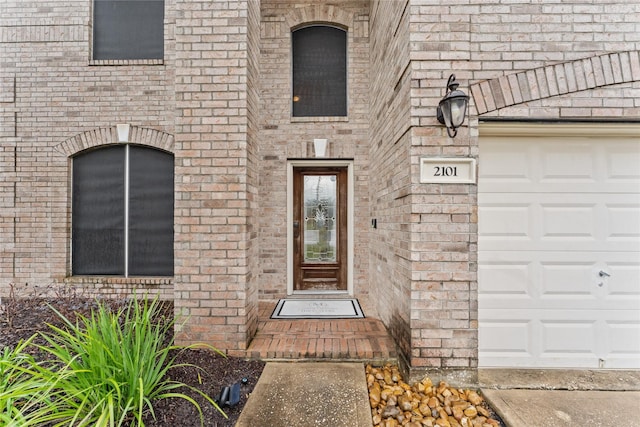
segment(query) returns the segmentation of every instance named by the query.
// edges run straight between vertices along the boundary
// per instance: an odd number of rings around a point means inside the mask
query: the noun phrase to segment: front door
[[[347,167],[293,167],[293,221],[294,291],[347,291]]]

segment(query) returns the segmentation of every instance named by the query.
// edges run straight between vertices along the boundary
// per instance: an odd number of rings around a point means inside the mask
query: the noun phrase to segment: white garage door
[[[640,368],[640,133],[618,137],[594,136],[551,135],[547,130],[545,137],[509,136],[483,136],[481,126],[479,173],[479,365],[485,367]]]

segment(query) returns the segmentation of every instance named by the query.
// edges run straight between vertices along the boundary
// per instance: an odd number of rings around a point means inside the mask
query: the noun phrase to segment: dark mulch
[[[241,398],[239,403],[232,407],[222,407],[229,418],[225,419],[215,408],[196,393],[188,390],[179,390],[194,398],[202,407],[205,427],[219,427],[234,426],[264,367],[264,362],[232,357],[225,358],[208,349],[190,349],[180,353],[176,361],[180,363],[192,364],[199,368],[183,367],[169,370],[170,379],[182,382],[198,389],[215,399],[219,395],[222,388],[237,382],[241,382]],[[0,349],[5,346],[13,346],[21,339],[26,339],[38,332],[48,330],[47,323],[61,325],[60,319],[50,307],[54,307],[67,318],[74,319],[76,312],[87,316],[96,305],[95,300],[69,295],[64,295],[54,298],[33,297],[27,298],[4,298],[0,307]],[[168,399],[154,403],[155,421],[150,414],[144,424],[150,427],[197,427],[199,423],[199,414],[192,404],[182,399]],[[173,313],[172,303],[165,303],[163,308],[168,315]],[[114,308],[121,306],[123,301],[113,301],[105,300]],[[42,356],[33,350],[36,357]]]

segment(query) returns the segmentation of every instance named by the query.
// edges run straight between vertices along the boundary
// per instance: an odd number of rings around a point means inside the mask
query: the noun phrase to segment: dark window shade
[[[80,154],[73,159],[72,246],[72,275],[173,276],[174,166],[173,155],[162,151],[139,146],[120,146],[111,146]],[[127,148],[129,161],[128,169],[129,195],[128,206],[125,199]],[[124,252],[128,241],[128,261]],[[128,231],[124,222],[128,214]]]
[[[73,165],[72,237],[72,271],[74,275],[124,275],[124,193],[125,183],[124,166],[125,150],[123,146],[105,148],[98,151],[81,154],[74,158]]]
[[[100,60],[145,59],[163,59],[164,53],[164,0],[94,0],[93,51],[93,59]]]
[[[174,217],[173,213],[174,201],[174,164],[172,155],[161,151],[131,146],[129,155],[130,163],[130,176],[129,237],[129,275],[136,276],[147,276],[152,275],[169,276],[173,275],[173,229]]]
[[[341,29],[327,26],[312,26],[296,30],[292,34],[293,80],[293,117],[321,116],[347,116],[347,32]]]

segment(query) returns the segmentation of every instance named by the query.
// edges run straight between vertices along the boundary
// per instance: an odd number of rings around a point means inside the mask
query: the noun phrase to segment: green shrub
[[[52,332],[42,334],[47,344],[37,346],[49,354],[52,368],[49,372],[52,386],[49,392],[46,406],[48,413],[44,416],[38,414],[40,423],[44,420],[54,426],[85,426],[110,427],[126,425],[144,426],[143,417],[148,412],[153,414],[153,401],[167,398],[182,398],[192,403],[198,410],[202,425],[203,417],[201,408],[195,400],[176,389],[186,386],[202,396],[224,414],[217,404],[206,394],[181,383],[166,379],[167,371],[173,367],[182,366],[175,362],[180,347],[164,344],[165,335],[174,324],[174,320],[161,319],[159,300],[146,300],[140,301],[132,300],[126,308],[114,312],[101,302],[90,317],[79,316],[75,323],[56,312],[64,322],[62,327],[49,325]]]
[[[21,342],[14,348],[5,347],[0,355],[0,425],[8,425],[12,422],[22,422],[23,420],[21,408],[38,389],[41,385],[34,380],[28,372],[29,365],[32,364],[32,358],[23,352],[30,340],[26,342]]]
[[[57,383],[57,379],[65,376],[65,372],[61,372],[55,377],[50,370],[35,361],[33,357],[25,351],[31,344],[36,335],[25,341],[21,341],[13,348],[5,347],[0,354],[0,425],[8,427],[21,427],[42,425],[51,407],[51,398],[55,396],[54,389]]]

